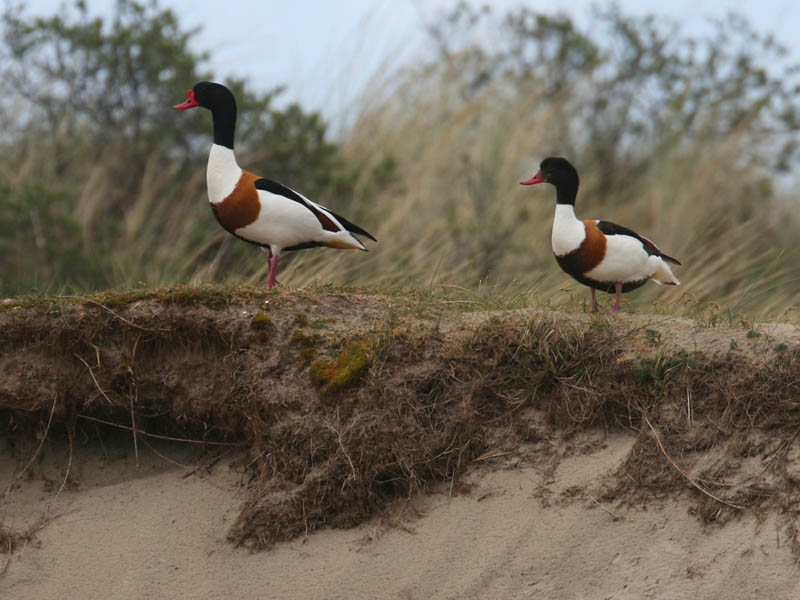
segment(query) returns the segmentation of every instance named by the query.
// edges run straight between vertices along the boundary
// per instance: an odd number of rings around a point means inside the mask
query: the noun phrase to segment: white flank
[[[301,203],[281,195],[259,190],[261,209],[258,220],[237,230],[237,234],[247,239],[259,241],[269,244],[273,254],[279,254],[282,249],[307,242],[338,243],[345,247],[364,250],[364,246],[349,232],[325,209],[314,204],[327,215],[342,230],[338,232],[325,231],[317,218],[309,208]],[[309,204],[313,203],[303,197]]]
[[[233,150],[217,144],[213,144],[210,151],[207,169],[207,184],[209,200],[213,205],[223,201],[234,189],[242,174],[242,170],[237,164]]]
[[[555,256],[563,256],[578,248],[584,240],[586,236],[585,226],[582,221],[577,218],[574,212],[574,206],[566,204],[557,204],[556,208],[551,237],[552,248]]]
[[[589,278],[599,281],[614,282],[623,282],[639,281],[652,277],[662,283],[675,284],[679,283],[672,273],[668,266],[660,257],[648,254],[643,245],[638,239],[625,235],[610,235],[606,237],[607,242],[605,256],[599,265],[585,274]]]

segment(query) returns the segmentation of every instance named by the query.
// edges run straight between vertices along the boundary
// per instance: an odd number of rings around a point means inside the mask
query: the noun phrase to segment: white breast
[[[207,168],[207,184],[209,200],[213,205],[222,201],[234,190],[242,174],[242,170],[236,162],[233,150],[213,143],[209,156]]]
[[[577,219],[572,205],[564,204],[557,204],[555,214],[552,231],[551,240],[553,252],[557,256],[563,256],[578,248],[584,240],[586,236],[585,226],[581,220]]]

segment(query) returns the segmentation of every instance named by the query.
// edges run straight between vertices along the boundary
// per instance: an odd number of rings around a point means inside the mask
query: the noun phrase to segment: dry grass
[[[383,290],[423,290],[445,299],[454,295],[478,301],[491,296],[498,305],[576,308],[584,304],[589,293],[560,271],[551,255],[549,239],[555,193],[550,187],[522,188],[517,182],[533,173],[543,156],[567,154],[580,169],[582,185],[576,210],[583,218],[604,217],[642,232],[684,263],[676,272],[683,285],[673,289],[650,285],[625,297],[628,309],[686,316],[705,321],[791,320],[800,290],[800,249],[794,242],[799,220],[791,204],[756,165],[746,162],[747,124],[721,138],[677,140],[636,165],[619,164],[616,172],[608,172],[597,155],[584,151],[566,131],[582,91],[566,90],[563,97],[545,98],[536,88],[507,90],[501,81],[466,99],[457,72],[434,68],[423,71],[402,71],[389,82],[376,80],[352,125],[342,135],[343,160],[360,175],[345,206],[322,193],[314,199],[350,217],[379,238],[368,254],[321,249],[289,254],[282,265],[281,282],[291,288],[331,284]],[[20,241],[7,256],[17,256],[0,276],[0,288],[22,280],[33,288],[72,293],[108,287],[126,289],[223,280],[232,284],[263,285],[266,273],[262,254],[221,231],[207,207],[203,164],[151,163],[131,195],[115,197],[115,153],[87,165],[78,146],[65,178],[40,170],[52,148],[29,146],[0,167],[15,194],[39,178],[54,177],[61,196],[50,198],[23,220],[22,230],[37,223],[74,223],[75,231],[44,231],[33,250]],[[73,276],[66,280],[57,276],[59,261],[71,265]],[[252,165],[255,156],[240,155],[241,165]],[[81,182],[74,198],[70,181]]]

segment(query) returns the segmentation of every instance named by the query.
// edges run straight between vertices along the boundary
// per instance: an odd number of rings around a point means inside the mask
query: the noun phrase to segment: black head
[[[222,84],[205,81],[196,84],[192,89],[187,92],[187,98],[185,102],[172,108],[179,110],[185,110],[200,106],[211,110],[213,116],[214,130],[214,143],[233,149],[234,145],[234,135],[237,112],[237,108],[235,98],[229,89]]]
[[[539,170],[534,177],[528,180],[521,182],[522,185],[533,185],[545,182],[552,184],[556,187],[558,194],[558,202],[573,204],[576,196],[579,184],[579,178],[577,170],[569,161],[564,158],[558,157],[548,157],[541,162]]]
[[[557,187],[561,184],[567,185],[571,185],[577,188],[579,181],[578,173],[574,166],[566,159],[559,157],[547,157],[540,164],[539,170],[533,178],[522,182],[522,185],[532,185],[544,182],[550,183]]]
[[[196,84],[192,89],[187,92],[187,100],[183,103],[173,107],[178,110],[184,110],[198,106],[206,108],[212,111],[236,111],[236,102],[234,97],[228,88],[223,85],[212,82],[204,81]]]

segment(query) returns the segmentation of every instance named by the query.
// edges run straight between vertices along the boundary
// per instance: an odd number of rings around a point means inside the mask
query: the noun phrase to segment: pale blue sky
[[[341,118],[350,98],[358,98],[359,86],[385,61],[397,65],[397,56],[412,56],[424,48],[423,26],[441,10],[455,5],[458,0],[228,0],[159,0],[160,6],[171,8],[183,18],[184,27],[202,26],[202,32],[196,37],[198,49],[212,52],[211,66],[217,79],[232,74],[246,77],[256,89],[267,89],[279,84],[288,85],[284,100],[298,100],[308,108],[320,109],[333,121]],[[796,42],[800,26],[800,3],[795,0],[714,0],[701,2],[697,0],[619,0],[623,12],[664,14],[684,22],[690,27],[701,27],[708,16],[722,16],[731,10],[744,14],[756,30],[774,33],[779,41],[793,48],[794,59],[800,63],[800,45]],[[535,10],[568,12],[583,24],[588,24],[592,0],[495,0],[489,3],[499,15],[512,7],[524,4]],[[64,0],[28,0],[28,8],[39,15],[54,11]],[[86,0],[91,12],[110,12],[114,0]]]

